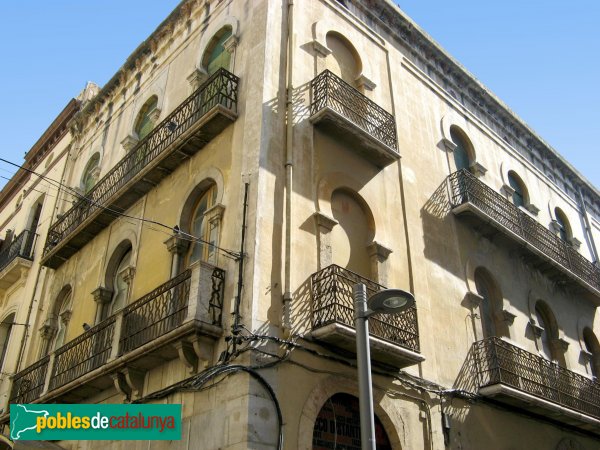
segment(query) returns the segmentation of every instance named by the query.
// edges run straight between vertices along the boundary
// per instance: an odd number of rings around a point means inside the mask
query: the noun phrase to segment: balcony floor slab
[[[485,397],[489,397],[506,404],[524,409],[539,415],[545,416],[582,429],[600,434],[600,419],[594,417],[549,401],[524,392],[501,383],[486,386],[479,389],[479,394]]]
[[[523,248],[538,261],[544,264],[543,271],[549,274],[552,279],[563,281],[568,281],[593,295],[587,295],[596,307],[600,306],[600,291],[541,251],[494,219],[472,203],[466,202],[452,209],[453,214],[464,219],[471,225],[477,226],[486,234],[486,229],[493,232],[493,230],[501,232],[505,240]]]
[[[374,137],[348,119],[331,108],[326,106],[314,114],[309,118],[310,122],[344,142],[350,148],[366,159],[372,162],[379,167],[384,167],[398,160],[400,157],[399,153]]]
[[[370,344],[371,359],[399,369],[417,364],[425,360],[425,357],[418,353],[371,335],[369,340]],[[355,329],[346,325],[338,323],[331,323],[312,330],[311,335],[314,339],[323,341],[354,353],[356,352],[356,333]]]

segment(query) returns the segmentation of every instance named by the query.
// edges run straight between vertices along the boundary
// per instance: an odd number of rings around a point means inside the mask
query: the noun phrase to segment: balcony
[[[112,222],[120,213],[125,211],[179,166],[206,145],[237,118],[237,104],[238,78],[224,69],[220,69],[160,123],[103,177],[88,194],[67,211],[50,227],[45,245],[42,263],[50,268],[57,268]]]
[[[14,375],[9,403],[41,403],[50,401],[79,402],[114,385],[126,398],[132,399],[141,394],[145,373],[166,361],[178,358],[192,371],[198,370],[199,364],[211,357],[213,343],[222,334],[221,321],[225,271],[205,263],[196,263],[194,266],[116,313],[56,350],[49,355]]]
[[[394,116],[366,97],[354,88],[327,69],[310,82],[311,96],[312,102],[310,106],[310,121],[342,141],[350,148],[379,167],[384,167],[399,159],[395,120]]]
[[[368,297],[385,287],[339,266],[331,265],[311,276],[312,316],[312,334],[314,338],[355,353],[356,345],[355,341],[354,312],[352,291],[355,284],[365,283]],[[371,356],[373,360],[398,368],[406,367],[423,361],[424,357],[419,352],[419,338],[416,306],[398,315],[374,315],[369,318]]]
[[[0,290],[6,289],[17,281],[23,276],[25,276],[32,264],[34,246],[37,235],[26,229],[14,239],[0,254]]]
[[[584,429],[597,432],[600,428],[600,384],[588,378],[568,370],[546,359],[528,352],[496,337],[473,343],[472,349],[476,371],[477,384],[480,394],[517,407]]]
[[[454,173],[448,177],[450,203],[453,213],[464,218],[482,231],[500,231],[502,236],[506,237],[508,242],[515,243],[525,249],[525,259],[542,272],[558,283],[579,286],[591,294],[595,305],[600,307],[600,269],[580,254],[572,247],[498,193],[480,181],[468,171],[463,170]]]

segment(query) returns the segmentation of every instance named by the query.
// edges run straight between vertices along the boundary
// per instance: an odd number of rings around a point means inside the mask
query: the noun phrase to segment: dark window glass
[[[321,409],[316,419],[313,430],[312,449],[317,450],[335,449],[342,450],[361,450],[360,431],[360,418],[359,399],[352,395],[338,392],[328,399]],[[375,437],[377,450],[391,450],[392,446],[383,425],[377,416],[375,416]]]

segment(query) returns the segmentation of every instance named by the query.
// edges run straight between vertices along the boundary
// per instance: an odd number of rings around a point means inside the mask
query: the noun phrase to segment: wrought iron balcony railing
[[[112,209],[90,232],[95,234],[106,226],[125,208],[131,205],[139,196],[139,192],[147,191],[163,177],[174,170],[181,158],[165,163],[165,159],[173,154],[178,145],[182,145],[190,130],[199,122],[210,116],[212,111],[221,108],[235,114],[237,110],[237,99],[238,77],[221,68],[161,122],[124,157],[86,194],[85,198],[81,198],[50,227],[44,249],[44,258],[56,247],[66,240],[89,218],[103,212],[108,208]],[[220,126],[212,125],[201,128],[194,141],[197,149],[205,145],[227,124],[226,119]],[[136,183],[133,194],[123,199],[124,194]],[[61,261],[44,262],[52,267],[58,267]],[[157,173],[148,173],[162,163]]]
[[[365,283],[368,297],[385,287],[337,265],[331,265],[311,275],[312,313],[312,326],[314,330],[332,323],[338,323],[354,328],[354,317],[353,286],[358,283]],[[419,337],[416,307],[412,307],[399,315],[374,315],[369,318],[369,328],[370,334],[415,352],[419,352]]]
[[[18,235],[7,247],[0,252],[0,271],[10,264],[15,258],[20,257],[29,260],[33,260],[33,251],[35,240],[37,235],[29,230],[25,230]]]
[[[56,350],[54,354],[53,375],[50,381],[50,389],[55,389],[68,383],[105,364],[109,358],[115,329],[116,316],[111,316],[70,342]]]
[[[44,388],[50,356],[46,356],[40,360],[15,375],[12,386],[10,399],[9,403],[28,404],[39,398]]]
[[[537,252],[561,267],[561,271],[580,284],[596,293],[600,291],[600,269],[575,250],[574,248],[554,234],[501,195],[480,181],[467,170],[462,170],[449,175],[450,203],[453,208],[466,204],[472,204],[483,214],[511,233],[526,242],[528,246],[533,247]]]
[[[397,159],[398,146],[395,120],[394,116],[377,104],[362,94],[353,87],[328,70],[325,70],[312,80],[310,84],[312,101],[310,107],[310,116],[315,116],[320,112],[327,109],[331,110],[353,124],[373,139],[383,144],[395,154],[386,156],[392,160]]]
[[[192,322],[200,317],[210,325],[221,326],[223,300],[224,270],[202,263],[195,269],[189,269],[116,313],[56,350],[51,354],[14,375],[10,398],[10,403],[32,403],[43,394],[62,387],[103,366],[118,358],[126,360],[131,352],[178,328],[188,321]],[[191,293],[192,270],[198,270],[198,281],[200,292]],[[188,315],[192,302],[201,302],[202,315],[195,314],[193,318]]]
[[[190,271],[188,270],[125,308],[123,312],[123,330],[120,341],[121,353],[126,353],[147,343],[163,335],[181,325],[187,314],[190,285]]]
[[[534,396],[596,418],[600,418],[600,384],[590,379],[564,368],[553,362],[517,347],[499,338],[494,337],[473,343],[473,352],[479,389],[498,384],[502,384]]]

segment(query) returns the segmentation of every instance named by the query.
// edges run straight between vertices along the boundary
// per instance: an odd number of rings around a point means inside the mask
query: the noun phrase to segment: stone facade
[[[599,343],[600,274],[595,244],[600,238],[600,200],[597,190],[387,0],[289,1],[188,0],[182,2],[102,89],[88,85],[67,128],[32,169],[71,188],[61,190],[30,176],[23,196],[9,184],[1,194],[0,231],[25,229],[35,199],[46,194],[34,253],[20,265],[19,277],[2,291],[1,319],[14,318],[1,379],[3,403],[60,402],[112,403],[133,401],[183,403],[183,433],[181,442],[151,442],[151,448],[277,448],[280,435],[285,449],[327,448],[335,439],[357,449],[355,332],[352,317],[351,286],[363,281],[371,294],[385,285],[414,293],[417,307],[396,316],[371,318],[374,399],[380,448],[406,449],[481,448],[595,448],[600,438]],[[58,442],[64,449],[148,448],[148,442]]]

